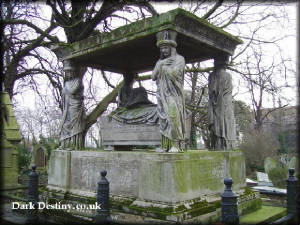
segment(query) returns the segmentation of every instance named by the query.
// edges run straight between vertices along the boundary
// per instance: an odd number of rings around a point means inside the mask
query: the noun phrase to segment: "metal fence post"
[[[28,203],[30,207],[27,214],[27,219],[26,223],[30,224],[39,222],[38,221],[37,209],[37,205],[39,200],[38,192],[39,176],[37,172],[36,171],[36,165],[32,166],[32,170],[29,175],[28,190]]]
[[[110,217],[109,200],[109,182],[106,178],[107,172],[108,171],[105,170],[101,171],[101,178],[99,182],[98,181],[97,200],[97,204],[101,206],[99,207],[102,209],[97,209],[97,213],[95,217],[94,218],[94,223],[99,224],[107,223],[111,221]]]
[[[294,168],[290,168],[289,171],[289,176],[287,180],[286,179],[287,185],[287,213],[290,214],[295,214],[299,213],[299,198],[298,181],[296,177],[294,176],[295,170]]]
[[[225,224],[239,224],[238,207],[237,200],[237,196],[233,193],[231,188],[233,182],[231,178],[225,178],[224,181],[224,185],[225,183],[226,187],[223,194],[221,196],[221,209],[222,213],[221,218],[221,222]]]

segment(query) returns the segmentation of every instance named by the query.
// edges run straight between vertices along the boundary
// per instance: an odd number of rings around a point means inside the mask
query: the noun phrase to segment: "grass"
[[[244,216],[240,217],[240,224],[257,224],[264,223],[276,220],[286,215],[286,208],[277,207],[269,206],[264,206],[263,204],[262,208],[252,213],[247,214]]]

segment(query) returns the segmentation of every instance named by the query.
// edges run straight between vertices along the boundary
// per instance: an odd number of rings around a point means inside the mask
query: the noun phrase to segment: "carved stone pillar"
[[[234,109],[232,101],[232,79],[230,74],[226,72],[226,68],[228,60],[228,55],[222,55],[215,58],[214,64],[214,71],[210,74],[209,79],[208,85],[209,93],[209,99],[208,120],[211,142],[211,149],[220,150],[224,150],[233,149],[235,144],[236,136],[236,129],[234,115]]]
[[[60,147],[63,149],[82,149],[84,146],[84,136],[85,122],[86,116],[83,103],[83,89],[82,78],[85,72],[85,68],[80,67],[76,65],[72,61],[68,60],[63,60],[63,69],[65,73],[64,81],[64,85],[62,93],[62,97],[63,113],[61,122],[59,130],[61,145]]]

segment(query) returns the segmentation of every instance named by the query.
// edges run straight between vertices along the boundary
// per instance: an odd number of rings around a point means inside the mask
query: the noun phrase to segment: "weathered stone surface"
[[[31,160],[31,168],[34,164],[37,168],[37,170],[47,170],[48,164],[48,154],[47,150],[42,143],[38,143],[40,144],[35,145],[33,149],[33,152]]]
[[[107,178],[110,183],[110,193],[114,196],[122,196],[140,199],[144,201],[163,202],[166,204],[172,204],[197,198],[217,198],[224,189],[223,179],[226,177],[232,177],[235,184],[233,188],[237,190],[245,186],[245,167],[243,154],[239,151],[234,151],[222,152],[216,151],[212,152],[206,151],[189,151],[185,153],[169,153],[171,154],[148,152],[100,152],[77,151],[52,151],[50,162],[48,185],[50,189],[62,190],[64,191],[68,190],[72,193],[87,196],[94,196],[96,192],[97,184],[100,178],[100,171],[104,169],[108,171]]]
[[[64,47],[66,49],[64,59],[71,59],[83,66],[88,66],[109,71],[121,73],[129,72],[142,72],[151,70],[158,58],[159,52],[156,48],[156,33],[163,30],[169,29],[178,32],[177,41],[179,54],[185,57],[186,63],[197,62],[213,58],[221,52],[232,55],[236,45],[243,43],[239,39],[222,30],[202,19],[182,9],[179,8],[159,15],[144,19],[116,29],[108,33],[102,33]]]
[[[85,118],[86,118],[84,105],[83,104],[83,89],[82,78],[86,69],[80,67],[69,60],[63,60],[63,67],[65,74],[64,86],[62,92],[62,99],[63,113],[59,128],[58,127],[60,138],[60,147],[66,149],[66,148],[75,149],[82,149],[84,146],[84,136]]]
[[[107,146],[126,146],[135,145],[139,146],[144,145],[148,145],[159,146],[161,143],[161,135],[158,123],[150,125],[146,124],[130,124],[122,123],[108,117],[101,117],[100,122],[102,131],[101,134],[102,145]],[[187,117],[185,121],[185,131],[188,135],[190,131],[190,117]]]
[[[100,120],[102,130],[101,135],[102,144],[105,146],[113,145],[111,146],[120,145],[160,145],[161,140],[161,136],[159,132],[159,127],[157,123],[157,125],[137,124],[123,124],[116,121],[107,117],[102,117]]]
[[[71,156],[70,151],[58,150],[54,150],[56,151],[52,151],[49,162],[48,177],[48,184],[51,184],[51,187],[56,190],[68,191],[69,190],[70,178]]]
[[[257,176],[258,184],[258,186],[273,186],[272,182],[271,182],[267,173],[260,172],[256,172]]]
[[[175,152],[186,150],[185,141],[185,101],[183,87],[184,89],[184,76],[185,60],[183,56],[177,54],[176,45],[177,47],[176,38],[177,32],[166,30],[161,32],[157,33],[157,45],[160,49],[160,59],[157,61],[152,73],[152,80],[156,80],[157,90],[156,96],[157,98],[157,113],[159,118],[160,130],[163,137],[162,140],[162,148],[168,151]]]
[[[210,132],[211,148],[220,150],[235,149],[236,133],[236,127],[234,115],[234,110],[232,100],[232,91],[233,87],[232,82],[232,77],[226,70],[228,62],[228,55],[221,55],[214,59],[214,68],[213,72],[209,75],[208,84],[208,92],[209,96],[208,107],[208,127]]]
[[[14,187],[18,185],[18,161],[17,157],[18,153],[16,147],[16,146],[21,140],[21,136],[16,118],[15,118],[11,101],[8,92],[0,92],[1,114],[1,120],[0,125],[1,123],[0,152],[0,165],[1,171],[0,184],[0,188]]]

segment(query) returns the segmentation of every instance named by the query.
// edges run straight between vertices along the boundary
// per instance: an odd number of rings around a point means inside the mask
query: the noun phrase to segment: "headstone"
[[[294,168],[295,170],[295,175],[296,177],[299,173],[299,169],[298,171],[299,165],[299,159],[297,157],[293,156],[287,164],[287,168]]]
[[[36,166],[39,167],[44,167],[46,164],[45,156],[44,152],[42,148],[39,148],[36,153]]]
[[[257,172],[258,187],[259,186],[273,186],[272,182],[270,180],[267,173]]]
[[[271,157],[267,157],[264,161],[264,168],[266,173],[269,173],[270,170],[277,167],[277,163],[276,163],[275,159],[274,159]]]
[[[48,157],[47,149],[41,143],[33,147],[33,153],[31,163],[31,165],[35,165],[39,171],[40,170],[47,169],[47,165]]]

